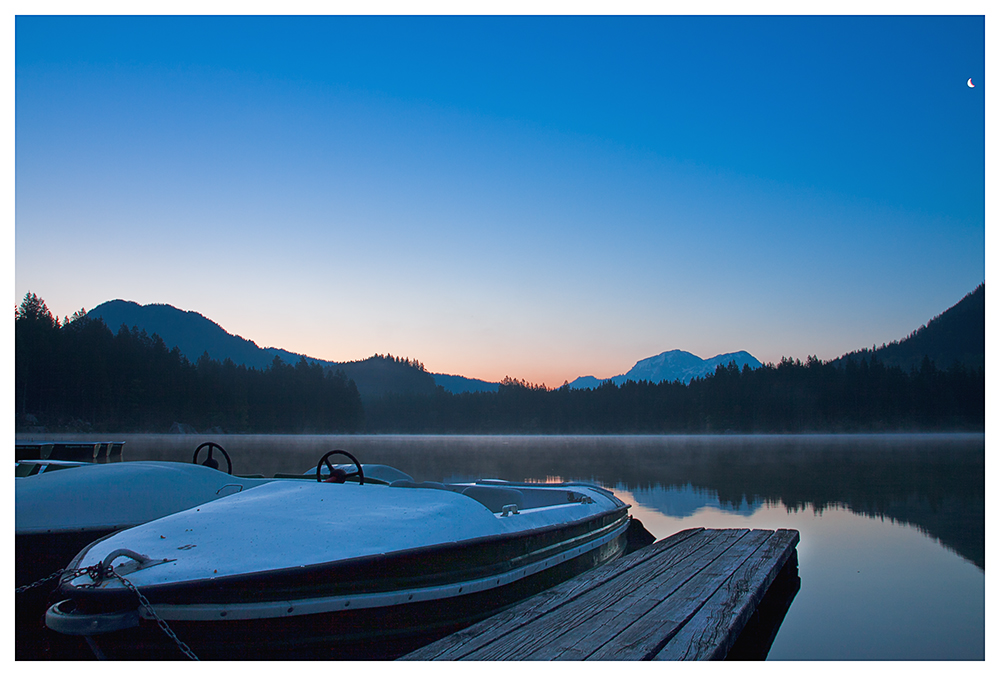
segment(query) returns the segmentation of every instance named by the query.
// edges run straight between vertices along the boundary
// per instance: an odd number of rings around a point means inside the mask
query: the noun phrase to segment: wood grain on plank
[[[703,531],[657,556],[647,559],[641,564],[630,568],[627,574],[616,576],[590,588],[573,600],[554,611],[538,616],[528,625],[508,633],[502,639],[469,654],[468,659],[485,660],[543,660],[554,659],[553,653],[566,643],[562,635],[576,627],[608,621],[608,617],[621,612],[628,606],[621,601],[633,593],[648,593],[655,588],[655,581],[665,575],[672,577],[685,574],[687,562],[692,561],[692,553],[725,545],[727,540],[736,536],[726,531]]]
[[[574,660],[723,659],[786,561],[793,555],[800,536],[794,530],[693,529],[682,531],[619,560],[607,564],[510,607],[496,615],[403,657],[408,660]]]
[[[706,545],[686,550],[684,558],[660,567],[656,575],[643,580],[631,580],[624,595],[616,598],[613,604],[606,606],[600,614],[586,622],[582,622],[562,636],[530,655],[530,659],[552,660],[556,659],[573,660],[585,659],[615,639],[618,635],[699,574],[712,562],[745,536],[748,531],[733,530],[729,531],[708,531],[705,535]]]
[[[658,558],[663,554],[704,533],[705,529],[696,528],[678,532],[643,549],[574,578],[512,606],[489,618],[430,644],[403,657],[402,660],[456,660],[465,657],[477,649],[531,622],[538,617],[568,603],[607,581],[619,576],[651,559]]]
[[[607,660],[647,660],[659,652],[675,633],[697,613],[710,597],[769,536],[769,531],[754,530],[735,540],[729,548],[699,570],[699,574],[690,578],[672,594],[591,654],[586,659]]]
[[[792,554],[799,538],[797,531],[778,530],[744,562],[708,600],[696,617],[682,628],[653,659],[658,660],[705,660],[724,659],[745,625],[782,567]]]

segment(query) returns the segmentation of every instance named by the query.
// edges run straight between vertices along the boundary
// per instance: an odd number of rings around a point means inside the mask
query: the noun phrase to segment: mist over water
[[[100,435],[125,441],[123,460],[191,461],[195,447],[206,440],[221,444],[231,456],[235,474],[306,473],[327,450],[345,449],[364,463],[390,464],[419,480],[456,481],[489,478],[525,481],[583,480],[601,484],[632,505],[631,511],[658,539],[689,527],[798,529],[801,586],[771,648],[770,659],[985,659],[985,435],[908,435],[660,436],[568,436]]]

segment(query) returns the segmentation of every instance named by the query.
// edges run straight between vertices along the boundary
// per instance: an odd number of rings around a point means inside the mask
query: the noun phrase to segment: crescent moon
[[[972,88],[976,87],[975,86],[972,81],[970,77],[967,83],[968,87]]]

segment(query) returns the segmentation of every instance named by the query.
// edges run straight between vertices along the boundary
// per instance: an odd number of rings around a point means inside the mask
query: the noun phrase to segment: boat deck
[[[768,648],[778,626],[761,621],[762,601],[776,579],[793,579],[790,591],[777,604],[778,625],[798,587],[796,546],[800,537],[796,530],[700,529],[685,530],[523,601],[494,616],[404,656],[403,660],[697,660],[763,656],[743,647],[742,634],[752,634]]]

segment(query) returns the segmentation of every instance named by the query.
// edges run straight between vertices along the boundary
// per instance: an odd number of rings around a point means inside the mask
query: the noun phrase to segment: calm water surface
[[[117,435],[126,441],[125,460],[189,460],[197,443],[216,440],[231,454],[236,474],[307,471],[326,451],[341,447],[365,462],[390,464],[421,480],[454,481],[488,477],[528,481],[585,480],[601,484],[632,505],[631,511],[658,539],[690,527],[794,528],[802,535],[798,548],[801,585],[770,650],[771,660],[981,660],[985,658],[985,512],[984,435],[691,436],[610,437],[542,436],[363,436]]]

